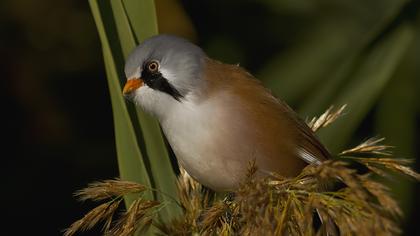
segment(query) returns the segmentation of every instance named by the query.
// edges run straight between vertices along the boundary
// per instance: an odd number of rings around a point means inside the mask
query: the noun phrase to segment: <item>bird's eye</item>
[[[148,63],[147,67],[150,72],[157,72],[159,67],[159,63],[156,61],[150,61],[152,62]]]

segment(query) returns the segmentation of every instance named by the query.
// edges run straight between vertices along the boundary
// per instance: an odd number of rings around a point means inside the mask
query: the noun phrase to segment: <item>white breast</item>
[[[215,190],[227,190],[235,188],[244,177],[248,164],[247,160],[252,159],[252,154],[256,155],[256,151],[247,140],[246,120],[239,114],[238,107],[234,107],[234,102],[230,106],[228,101],[234,101],[227,95],[221,94],[215,98],[198,103],[184,101],[176,105],[171,110],[170,114],[161,122],[164,132],[180,163],[190,175],[196,179],[201,183]]]

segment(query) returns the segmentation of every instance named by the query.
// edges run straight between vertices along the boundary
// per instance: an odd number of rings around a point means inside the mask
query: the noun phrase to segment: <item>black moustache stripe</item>
[[[183,97],[183,95],[165,78],[164,78],[160,72],[154,73],[152,73],[146,70],[143,70],[142,74],[142,78],[146,85],[155,90],[157,90],[165,93],[173,97],[175,100],[180,101]]]

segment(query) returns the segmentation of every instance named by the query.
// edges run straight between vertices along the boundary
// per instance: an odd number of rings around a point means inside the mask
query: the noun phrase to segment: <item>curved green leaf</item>
[[[167,221],[180,213],[180,209],[173,200],[177,198],[175,182],[176,177],[171,164],[167,148],[159,126],[156,120],[149,116],[129,102],[125,102],[121,92],[121,85],[125,81],[123,73],[124,60],[138,43],[138,39],[142,40],[157,33],[157,25],[154,4],[152,0],[134,1],[135,0],[105,1],[90,0],[91,6],[103,46],[108,80],[110,87],[115,124],[119,165],[121,177],[145,184],[164,193],[155,193],[154,198],[165,203],[166,207],[159,211],[160,218]],[[135,154],[131,152],[127,150],[136,150]],[[140,160],[133,163],[133,159]]]
[[[109,88],[113,110],[117,154],[121,178],[127,180],[138,182],[151,187],[151,182],[146,168],[143,162],[143,157],[137,143],[137,139],[124,99],[121,95],[121,87],[113,54],[109,43],[101,13],[100,8],[96,0],[89,0],[91,8],[102,44],[103,54],[108,81]],[[130,205],[133,200],[139,196],[130,196],[125,199],[127,205]],[[152,193],[146,193],[146,198],[153,199]]]
[[[157,199],[168,204],[160,211],[162,219],[168,220],[181,211],[174,201],[177,197],[175,182],[175,174],[172,167],[166,145],[158,123],[156,120],[138,108],[136,108],[136,117],[140,125],[142,139],[145,145],[143,148],[147,157],[147,162],[150,167],[150,172],[154,187],[168,195],[157,194]],[[142,40],[157,33],[157,28],[156,19],[153,1],[112,1],[111,3],[116,23],[118,35],[121,40],[121,46],[124,58],[127,58],[129,54],[135,47],[138,43],[136,37]],[[132,12],[133,16],[128,15]],[[145,21],[146,23],[138,24]],[[140,14],[142,17],[138,17]]]

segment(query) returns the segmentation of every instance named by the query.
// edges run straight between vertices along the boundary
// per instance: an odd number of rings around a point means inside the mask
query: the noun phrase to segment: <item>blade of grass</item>
[[[345,90],[339,93],[337,97],[332,100],[337,104],[348,104],[348,115],[336,121],[331,126],[319,131],[320,138],[333,153],[337,152],[345,145],[360,123],[377,99],[380,93],[392,76],[395,69],[399,64],[401,58],[412,38],[413,34],[413,30],[410,25],[403,23],[380,42],[371,49],[364,59],[362,64],[354,74],[351,79]]]
[[[102,45],[103,53],[107,75],[109,88],[113,110],[114,121],[116,142],[117,155],[120,173],[122,179],[138,182],[151,187],[151,183],[147,173],[148,173],[144,164],[142,155],[139,149],[134,130],[124,99],[121,95],[121,87],[115,63],[102,18],[100,5],[99,7],[97,0],[89,0],[90,5],[101,41]],[[139,196],[128,196],[124,198],[127,206],[128,206]],[[153,199],[152,193],[145,193],[148,199]]]
[[[292,105],[295,105],[302,101],[313,100],[308,98],[313,90],[321,88],[326,84],[324,78],[328,77],[334,69],[345,63],[354,52],[362,49],[366,42],[370,42],[372,38],[392,20],[402,7],[405,1],[391,1],[386,3],[387,7],[386,10],[373,13],[369,21],[354,21],[360,17],[348,19],[350,17],[337,17],[336,15],[325,20],[314,24],[313,29],[304,34],[301,41],[289,50],[270,61],[265,68],[262,69],[259,76],[268,87],[272,89],[274,94],[282,98]],[[317,111],[319,113],[326,109],[330,104],[326,106],[319,107]]]
[[[111,1],[110,4],[115,22],[118,37],[120,40],[120,47],[125,60],[129,54],[135,47],[138,43],[138,42],[133,33],[132,30],[128,17],[126,14],[126,10],[124,6],[123,1]],[[124,68],[119,68],[122,69]]]
[[[168,202],[167,206],[160,211],[161,219],[168,220],[180,213],[180,208],[172,200],[177,198],[175,182],[176,178],[172,166],[165,142],[158,123],[155,119],[145,113],[140,109],[136,108],[136,114],[141,130],[141,134],[143,138],[145,146],[144,147],[148,162],[150,166],[151,176],[155,187],[169,196],[157,194],[157,199],[163,202]],[[123,55],[126,59],[129,54],[135,47],[138,43],[134,34],[138,28],[133,28],[135,21],[131,20],[127,14],[129,8],[133,14],[135,19],[139,15],[147,16],[148,20],[144,23],[138,25],[139,31],[147,35],[136,34],[142,40],[147,37],[157,34],[156,19],[153,4],[144,4],[148,1],[134,1],[137,2],[142,2],[143,4],[132,4],[133,1],[112,1],[111,4],[115,19],[118,33],[120,39]],[[142,26],[148,25],[148,32],[145,32]]]
[[[416,140],[416,134],[417,116],[416,112],[417,104],[412,102],[417,100],[417,87],[414,86],[420,75],[418,65],[420,57],[420,47],[418,44],[420,37],[419,31],[409,47],[410,49],[405,56],[392,79],[384,91],[376,109],[375,116],[376,132],[382,136],[387,137],[386,142],[395,146],[393,152],[396,157],[414,158],[415,154],[416,144],[414,140]],[[410,181],[402,179],[397,181],[390,182],[391,189],[397,196],[405,215],[410,215],[413,209],[409,206],[414,202],[413,188],[414,184]]]
[[[139,43],[146,39],[158,33],[158,24],[156,15],[156,11],[155,4],[153,0],[144,0],[140,1],[136,0],[123,0],[123,1],[127,14],[129,20],[133,30],[133,32]]]
[[[342,61],[342,57],[349,48],[347,40],[354,37],[354,26],[348,24],[344,27],[340,24],[333,24],[329,23],[316,26],[306,37],[301,37],[304,39],[295,47],[290,49],[286,52],[281,54],[269,62],[257,76],[262,79],[265,85],[271,89],[275,95],[285,100],[292,105],[296,104],[305,97],[305,93],[311,88],[315,87],[317,82],[332,68],[336,67],[338,62]],[[331,32],[334,32],[334,37],[331,37]]]
[[[361,36],[356,42],[352,44],[352,52],[348,53],[342,63],[336,68],[331,69],[331,74],[325,75],[325,79],[320,83],[323,84],[315,89],[312,89],[308,96],[312,99],[306,99],[298,109],[300,114],[304,117],[310,117],[323,111],[332,104],[335,103],[334,99],[341,91],[346,86],[345,85],[351,77],[351,73],[359,66],[365,51],[375,39],[381,36],[381,33],[386,31],[388,27],[398,20],[406,5],[401,5],[396,6],[394,11],[390,12],[390,14],[385,14],[383,20],[379,21],[375,27],[372,27],[372,30]]]
[[[309,96],[312,99],[306,99],[303,103],[298,109],[298,113],[303,117],[310,117],[321,112],[321,110],[325,110],[327,108],[332,105],[339,106],[343,104],[337,104],[332,98],[340,92],[340,87],[347,82],[349,75],[355,68],[358,64],[359,55],[350,55],[343,63],[339,65],[337,69],[333,71],[331,75],[326,79],[322,83],[323,85],[313,91]],[[358,52],[361,53],[361,50]]]

